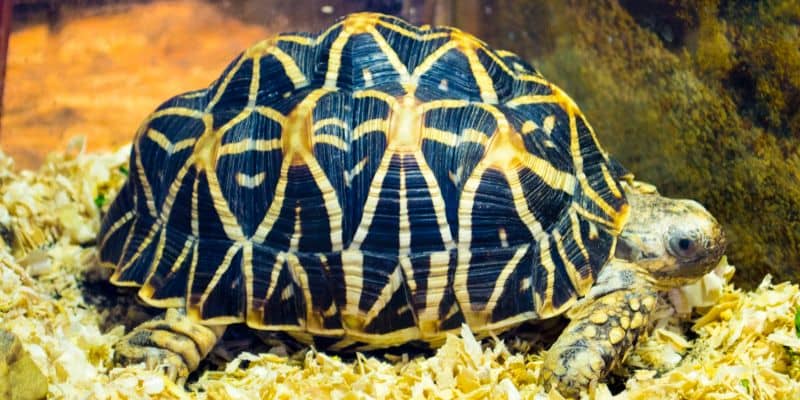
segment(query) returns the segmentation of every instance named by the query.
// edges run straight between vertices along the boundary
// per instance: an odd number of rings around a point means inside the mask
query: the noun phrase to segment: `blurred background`
[[[767,272],[779,280],[800,279],[800,0],[349,0],[332,1],[314,0],[135,1],[109,0],[2,0],[0,23],[0,66],[4,71],[0,128],[0,149],[14,158],[19,168],[36,168],[50,151],[62,150],[71,137],[86,136],[89,150],[114,149],[130,141],[140,122],[160,103],[175,94],[205,86],[217,77],[228,62],[250,44],[282,31],[316,31],[350,12],[368,10],[399,15],[413,22],[452,25],[479,36],[493,46],[514,51],[532,62],[549,79],[566,90],[579,104],[607,149],[641,179],[656,184],[665,195],[695,198],[707,206],[724,224],[731,240],[729,260],[738,267],[736,282],[748,288],[758,284]]]

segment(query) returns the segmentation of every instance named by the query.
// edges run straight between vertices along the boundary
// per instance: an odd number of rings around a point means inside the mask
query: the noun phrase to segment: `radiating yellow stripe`
[[[471,142],[486,146],[489,141],[489,137],[483,132],[475,129],[469,128],[465,128],[462,132],[460,136],[462,143],[467,142]]]
[[[433,52],[421,63],[416,67],[412,73],[411,79],[412,83],[416,84],[421,76],[423,75],[434,66],[441,57],[449,51],[456,48],[457,42],[451,41],[446,43]]]
[[[347,318],[360,315],[359,305],[363,289],[363,272],[364,270],[363,255],[362,251],[348,249],[344,250],[341,255],[343,277],[345,285],[345,303],[342,309],[342,322],[344,329],[350,331],[352,327],[348,325]]]
[[[311,155],[313,151],[312,145],[313,141],[312,122],[314,108],[316,107],[320,98],[333,91],[333,89],[325,88],[317,88],[308,93],[305,97],[288,116],[287,125],[283,127],[281,139],[284,156],[294,162]]]
[[[239,224],[237,219],[231,210],[227,199],[222,192],[216,173],[213,171],[206,171],[208,184],[214,207],[216,211],[227,237],[233,241],[244,241],[245,239],[242,228]]]
[[[553,234],[554,241],[556,245],[558,254],[565,267],[568,276],[573,286],[577,290],[578,295],[583,296],[588,293],[593,284],[593,278],[590,273],[586,278],[582,277],[579,270],[566,253],[561,235],[558,231],[554,231]]]
[[[300,218],[301,209],[298,202],[294,209],[294,224],[292,233],[289,239],[289,245],[288,252],[289,257],[291,257],[291,253],[297,253],[299,246],[299,242],[303,234],[301,224],[301,216]]]
[[[601,164],[601,169],[605,182],[614,197],[618,198],[622,198],[622,194],[619,189],[616,182],[610,173],[605,163]]]
[[[157,218],[157,214],[151,185],[147,177],[141,158],[141,151],[137,140],[134,145],[135,151],[135,155],[134,159],[136,166],[136,171],[145,196],[145,202],[149,213],[152,218]]]
[[[313,45],[317,45],[323,42],[327,39],[327,36],[331,34],[333,32],[338,28],[343,26],[343,21],[338,22],[338,23],[331,25],[315,38],[314,41]]]
[[[245,322],[250,326],[251,321],[255,319],[257,316],[253,308],[254,302],[254,284],[253,247],[253,243],[250,241],[244,241],[242,248],[242,271],[244,278],[244,286],[246,306],[245,310]]]
[[[441,319],[439,314],[440,306],[444,298],[448,283],[448,275],[450,256],[450,251],[431,252],[428,257],[429,261],[429,270],[426,278],[425,303],[423,307],[417,311],[418,323],[422,337],[427,337],[432,336],[438,332],[442,321],[446,321],[447,317]],[[414,275],[412,270],[404,270],[406,276],[410,277]],[[457,302],[450,311],[453,312],[458,312]],[[417,296],[416,289],[412,288],[412,298]],[[412,267],[409,261],[408,266]]]
[[[460,141],[460,137],[452,132],[428,127],[424,127],[422,134],[422,138],[428,140],[443,144],[450,147],[454,147],[458,145]]]
[[[440,237],[446,249],[454,248],[456,244],[453,239],[446,216],[446,207],[444,199],[432,170],[426,161],[421,151],[417,151],[413,153],[421,174],[426,184],[433,207],[440,232]]]
[[[513,108],[514,107],[522,105],[534,104],[553,103],[557,102],[559,100],[557,96],[551,95],[523,95],[525,96],[520,96],[506,102],[506,105]]]
[[[483,46],[479,48],[497,64],[504,72],[512,77],[517,77],[517,75],[508,65],[501,57],[501,52],[506,53],[509,55],[518,57],[517,55],[511,52],[505,51],[495,51]]]
[[[389,125],[389,120],[385,119],[376,118],[374,119],[366,120],[361,123],[353,130],[352,135],[352,141],[355,141],[359,139],[363,136],[371,132],[380,132],[385,135],[388,129]]]
[[[483,175],[486,170],[487,165],[483,163],[478,163],[473,170],[471,174],[467,179],[463,187],[458,209],[459,223],[459,233],[458,242],[460,246],[470,247],[472,230],[472,213],[474,205],[474,200],[479,186],[482,180]]]
[[[377,205],[381,197],[381,193],[383,182],[389,169],[390,163],[394,153],[387,151],[384,154],[379,167],[373,177],[358,227],[354,235],[349,248],[355,250],[359,249],[369,232],[373,219],[376,215]]]
[[[403,287],[404,276],[399,264],[388,278],[388,282],[383,288],[370,309],[364,317],[364,326],[368,326],[385,308],[395,293]]]
[[[400,60],[397,54],[380,33],[373,27],[368,31],[374,39],[376,43],[400,77],[399,81],[401,84],[409,81],[410,75],[405,64]]]
[[[589,221],[597,223],[608,228],[614,228],[610,226],[610,222],[606,219],[602,217],[592,213],[576,203],[572,203],[572,208],[574,208],[575,212],[583,218]]]
[[[198,138],[188,138],[179,141],[174,144],[173,153],[179,152],[187,148],[191,148],[196,143],[197,139]]]
[[[459,108],[468,106],[472,103],[466,100],[448,99],[442,99],[420,104],[421,109],[423,113],[436,109],[440,109]]]
[[[498,100],[493,81],[478,57],[474,47],[464,50],[464,53],[468,59],[471,71],[480,91],[481,97],[484,102],[492,104],[496,104]]]
[[[508,278],[515,269],[530,246],[528,243],[518,248],[512,257],[502,269],[499,275],[495,280],[492,292],[486,304],[486,308],[482,311],[487,322],[491,320],[491,316],[504,289]]]
[[[125,213],[112,224],[106,232],[106,233],[100,241],[100,244],[96,247],[103,248],[108,238],[114,234],[118,230],[126,223],[133,219],[136,213],[132,210]]]
[[[251,78],[248,95],[248,102],[247,106],[248,112],[248,116],[255,106],[257,97],[260,87],[260,70],[261,72],[260,63],[261,55],[256,54],[253,57]]]
[[[414,39],[418,39],[419,35],[415,32],[411,31],[400,26],[395,23],[385,21],[380,19],[376,21],[378,25],[402,35],[406,37]]]
[[[134,253],[126,263],[117,268],[110,278],[111,282],[120,286],[126,286],[127,281],[123,282],[119,281],[119,277],[127,270],[131,267],[134,262],[140,257],[143,252],[151,242],[161,227],[160,223],[153,223],[148,233],[139,245]],[[138,286],[137,282],[136,286]]]
[[[550,187],[556,190],[562,191],[569,194],[573,194],[576,184],[574,175],[561,171],[556,168],[547,160],[526,152],[518,155],[521,164],[527,168],[533,173],[537,175],[542,181]]]
[[[499,110],[495,105],[483,103],[476,104],[477,107],[490,113],[494,118],[496,122],[498,132],[506,132],[512,135],[516,135],[517,133],[511,130],[511,127],[506,117],[505,113]]]
[[[172,153],[174,148],[174,144],[162,133],[152,128],[149,128],[146,133],[146,137],[155,143],[161,148],[168,153]]]
[[[269,51],[282,65],[286,74],[292,82],[295,89],[301,88],[309,85],[307,77],[302,72],[294,59],[282,50],[276,46]]]
[[[569,125],[571,134],[570,145],[570,150],[572,155],[575,168],[578,172],[577,176],[584,194],[606,213],[611,219],[610,221],[599,217],[603,225],[608,226],[612,231],[617,232],[621,231],[621,226],[616,226],[622,221],[619,217],[619,213],[604,200],[589,184],[586,178],[584,171],[583,162],[576,123],[576,118],[574,113],[576,110],[570,108],[567,109],[569,120]]]
[[[160,308],[168,308],[181,307],[185,305],[185,296],[180,296],[158,299],[153,297],[157,289],[150,283],[155,272],[154,268],[143,285],[137,293],[143,301],[149,305]],[[169,272],[164,277],[165,282],[173,278],[174,274],[179,270],[187,256],[192,246],[192,241],[187,239],[179,255],[173,263]]]
[[[462,131],[460,135],[447,131],[434,128],[426,127],[423,131],[422,137],[451,147],[454,147],[461,143],[471,142],[485,146],[488,143],[489,139],[483,132],[471,128],[467,128]]]
[[[219,148],[218,153],[219,157],[227,155],[240,154],[249,151],[269,152],[270,151],[281,149],[281,143],[280,139],[254,139],[248,138],[241,141],[232,143],[228,143]]]
[[[529,207],[517,172],[512,170],[507,170],[503,172],[508,184],[516,211],[521,221],[529,230],[534,240],[539,240],[546,235],[541,224],[532,212]]]
[[[331,145],[337,148],[342,151],[348,151],[348,146],[346,142],[338,136],[330,134],[317,134],[312,137],[314,144],[326,144]]]
[[[273,296],[278,283],[279,277],[284,265],[285,261],[285,253],[281,252],[277,256],[270,275],[270,283],[266,292],[264,299],[265,303],[268,303]],[[291,278],[294,282],[294,278],[293,274],[289,274]],[[268,311],[267,309],[262,311]]]
[[[252,111],[248,108],[244,108],[234,117],[228,121],[215,132],[214,131],[215,140],[217,141],[216,145],[219,145],[219,141],[221,137],[225,135],[229,130],[246,119],[251,115]]]
[[[205,96],[209,90],[205,89],[200,89],[202,90],[193,91],[182,95],[179,97],[186,99],[192,99]]]
[[[327,331],[324,327],[324,318],[319,314],[324,310],[314,310],[314,299],[311,291],[317,288],[312,288],[305,268],[300,261],[298,257],[294,254],[288,253],[288,263],[303,293],[305,308],[305,316],[298,316],[301,324],[305,326],[307,333],[317,334]],[[335,302],[332,302],[332,306],[335,314]]]
[[[163,251],[165,246],[166,240],[166,234],[167,228],[163,228],[165,229],[161,229],[158,241],[156,244],[155,252],[154,255],[144,279],[144,286],[140,288],[139,293],[143,293],[143,288],[147,286],[149,281],[153,276],[160,261],[163,255]],[[147,300],[149,296],[147,297],[142,297],[142,299]],[[146,289],[143,294],[148,294]]]
[[[379,90],[371,89],[366,89],[353,92],[353,99],[374,98],[384,101],[386,103],[391,107],[389,108],[394,108],[397,101],[395,97],[385,92]]]
[[[266,237],[272,229],[275,222],[279,220],[282,207],[285,200],[285,193],[288,182],[288,171],[291,164],[291,159],[284,157],[282,164],[279,178],[275,189],[275,193],[268,209],[263,219],[259,224],[258,228],[252,237],[252,240],[257,243],[263,243]]]
[[[326,118],[317,121],[313,123],[312,130],[315,132],[327,126],[334,126],[346,130],[349,128],[348,124],[343,120],[339,118]]]
[[[538,83],[544,86],[550,86],[551,84],[549,81],[540,76],[535,75],[531,74],[519,74],[518,76],[517,74],[517,79],[522,81],[526,81]]]
[[[410,254],[411,232],[408,202],[408,196],[406,188],[406,182],[405,163],[401,161],[399,173],[399,179],[398,204],[399,208],[398,217],[398,253],[401,255],[405,255]]]
[[[537,310],[539,314],[542,318],[548,318],[553,316],[562,314],[563,310],[568,309],[576,301],[577,296],[574,294],[557,309],[552,302],[554,289],[555,275],[555,265],[550,249],[550,244],[547,237],[540,242],[540,260],[542,265],[548,271],[547,278],[547,285],[545,299],[543,307]]]
[[[238,60],[236,64],[228,73],[223,79],[220,83],[211,101],[207,105],[205,110],[207,112],[213,109],[213,108],[219,101],[233,77],[239,70],[244,62],[250,58],[242,56]]]
[[[198,186],[200,181],[199,177],[195,177],[193,184],[191,204],[191,233],[194,238],[199,238],[199,201]]]
[[[202,119],[205,113],[202,111],[192,109],[183,107],[169,107],[155,112],[149,115],[143,124],[148,124],[154,120],[162,117],[169,116],[191,117],[194,118]]]
[[[276,110],[272,108],[264,106],[257,106],[254,110],[261,115],[277,123],[282,127],[285,125],[286,121],[286,116],[285,116]]]
[[[179,191],[183,183],[184,178],[189,171],[192,164],[192,157],[189,157],[178,172],[172,181],[167,191],[167,195],[162,205],[160,212],[161,220],[164,221],[169,221],[173,205]]]
[[[342,236],[343,218],[343,211],[338,200],[338,196],[336,191],[333,187],[323,169],[317,161],[315,157],[312,156],[305,159],[309,172],[314,180],[323,199],[330,231],[330,239],[333,252],[337,252],[342,250],[344,241]]]
[[[573,237],[573,239],[587,263],[591,262],[590,261],[590,256],[583,241],[580,228],[580,223],[577,216],[576,211],[574,207],[569,207],[568,214],[570,219]]]
[[[187,295],[187,303],[191,295],[194,284],[194,279],[196,275],[196,271],[199,257],[198,252],[199,244],[199,240],[194,240],[193,245],[192,258],[185,291]],[[187,305],[187,312],[188,310],[188,303]]]
[[[419,33],[402,27],[398,24],[405,21],[396,17],[388,17],[392,22],[381,19],[377,19],[374,23],[409,38],[420,41],[426,41],[441,38],[449,37],[452,31],[456,30],[455,28],[451,28],[443,32],[425,32],[431,29],[429,25],[424,25],[417,28],[421,30]]]
[[[331,89],[335,89],[337,86],[336,84],[338,79],[339,71],[341,67],[341,61],[343,50],[348,41],[351,34],[348,30],[343,29],[331,45],[329,51],[328,63],[325,80],[323,87]]]
[[[195,310],[197,316],[202,315],[202,310],[205,308],[208,298],[213,290],[217,287],[222,276],[230,269],[234,256],[242,247],[242,242],[235,242],[228,249],[220,265],[214,268],[214,274],[197,303],[189,305],[188,310],[190,314]],[[198,318],[197,320],[202,320],[202,318]]]
[[[289,42],[294,43],[305,46],[309,46],[315,44],[313,38],[304,36],[296,35],[289,35],[285,34],[277,37],[277,42]]]

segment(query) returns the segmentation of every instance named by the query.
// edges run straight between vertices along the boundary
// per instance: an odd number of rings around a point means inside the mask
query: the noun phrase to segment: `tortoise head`
[[[641,193],[627,189],[626,193],[630,206],[630,213],[628,221],[620,235],[616,250],[616,257],[633,262],[641,267],[649,274],[656,285],[663,287],[675,287],[694,281],[710,271],[718,264],[726,248],[726,239],[721,226],[711,214],[700,204],[692,200],[666,198],[654,193]]]

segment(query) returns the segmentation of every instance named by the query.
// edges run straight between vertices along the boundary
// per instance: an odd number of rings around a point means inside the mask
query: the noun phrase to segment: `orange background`
[[[245,24],[205,3],[190,1],[181,1],[132,6],[116,13],[69,19],[55,31],[44,24],[28,26],[13,33],[10,38],[0,148],[15,159],[19,167],[30,168],[40,164],[47,152],[62,149],[71,137],[86,135],[89,150],[113,149],[130,141],[142,120],[156,107],[171,96],[208,85],[238,53],[257,41],[271,35],[263,26]]]

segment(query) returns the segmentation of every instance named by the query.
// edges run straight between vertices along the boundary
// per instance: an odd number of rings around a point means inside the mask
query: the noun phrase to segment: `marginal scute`
[[[382,347],[418,341],[438,343],[466,322],[478,336],[499,332],[527,321],[559,315],[586,294],[612,253],[627,212],[627,202],[617,182],[626,172],[604,152],[574,101],[513,52],[497,51],[465,32],[445,27],[415,27],[396,18],[375,14],[355,14],[319,33],[286,33],[248,48],[206,89],[177,96],[158,108],[141,127],[132,151],[129,178],[105,218],[98,238],[100,262],[117,267],[111,279],[117,285],[139,287],[139,297],[155,307],[185,307],[189,316],[208,324],[243,322],[255,329],[290,332],[297,339],[343,349]],[[639,325],[644,317],[630,304],[635,314],[625,325]]]

